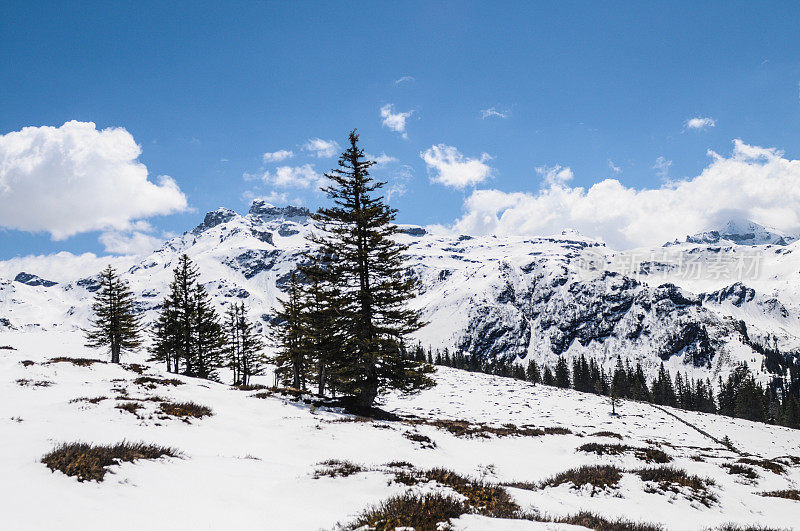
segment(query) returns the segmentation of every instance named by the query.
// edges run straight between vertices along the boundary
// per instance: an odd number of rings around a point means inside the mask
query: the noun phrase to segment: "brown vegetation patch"
[[[68,402],[72,403],[87,402],[85,403],[97,404],[102,401],[108,398],[104,396],[99,396],[97,397],[80,397],[72,399]]]
[[[367,470],[359,465],[346,460],[331,459],[318,463],[319,468],[315,471],[313,476],[315,480],[324,477],[330,477],[334,478],[339,477],[347,477],[360,472],[364,472]]]
[[[160,412],[166,415],[185,419],[192,418],[201,418],[213,415],[212,410],[208,407],[192,402],[160,402]]]
[[[469,478],[443,468],[435,468],[424,472],[424,477],[429,480],[451,488],[467,498],[467,503],[474,511],[486,516],[497,518],[515,518],[520,508],[513,500],[506,490],[500,486]]]
[[[663,526],[645,523],[637,523],[622,519],[610,520],[602,516],[586,511],[582,511],[576,514],[555,519],[554,522],[581,526],[598,531],[663,531]]]
[[[88,367],[96,363],[104,364],[107,362],[100,360],[96,359],[84,358],[78,358],[59,356],[61,357],[55,357],[46,362],[47,364],[58,363],[70,363],[76,366],[83,367]]]
[[[761,459],[744,458],[740,458],[737,462],[744,464],[753,466],[757,466],[764,469],[772,472],[776,474],[784,474],[786,471],[785,466],[779,462],[773,460]]]
[[[184,382],[174,378],[170,379],[161,378],[146,376],[142,376],[132,381],[136,384],[150,389],[154,389],[159,385],[167,385],[176,386],[183,385]]]
[[[615,432],[609,431],[599,431],[594,433],[590,434],[591,436],[602,437],[615,438],[621,440],[623,439],[622,435],[619,434]]]
[[[462,501],[452,496],[439,493],[431,493],[417,494],[410,491],[400,495],[394,496],[381,503],[366,510],[349,525],[346,529],[360,529],[364,528],[379,531],[387,531],[399,528],[412,528],[419,531],[434,531],[441,529],[440,524],[469,512],[467,505]]]
[[[402,435],[411,441],[419,443],[420,447],[424,449],[435,449],[437,445],[431,438],[420,433],[416,432],[406,432]]]
[[[110,466],[124,462],[132,462],[139,459],[155,459],[165,456],[175,457],[179,456],[179,452],[171,448],[142,443],[133,443],[124,442],[113,445],[94,445],[86,443],[65,443],[60,445],[43,457],[41,462],[53,471],[58,470],[69,476],[75,477],[80,481],[94,480],[102,481]]]
[[[19,385],[25,387],[47,387],[51,386],[55,382],[45,380],[18,379],[14,381]]]
[[[682,494],[691,500],[697,501],[708,507],[717,502],[719,498],[708,489],[716,483],[709,478],[703,478],[689,474],[684,470],[668,466],[641,469],[635,472],[642,480],[652,485],[645,487],[645,492],[652,493],[659,493],[672,492],[678,494]],[[686,493],[685,488],[691,492]]]
[[[800,490],[780,490],[776,491],[772,491],[766,492],[761,493],[761,496],[768,497],[777,497],[796,501],[800,501]]]
[[[19,362],[19,363],[25,367],[27,367],[26,368],[35,364],[35,362],[31,360],[23,360]]]
[[[549,435],[561,435],[572,434],[571,430],[561,427],[551,427],[541,428],[525,425],[521,426],[517,426],[513,424],[505,424],[501,426],[492,426],[484,424],[474,424],[467,421],[442,419],[428,420],[416,419],[416,420],[405,421],[410,424],[425,424],[446,430],[456,436],[461,437],[475,437],[488,438],[491,434],[498,437],[515,436],[520,436],[525,437]]]
[[[759,475],[755,469],[749,466],[735,463],[732,464],[726,463],[721,466],[727,469],[729,474],[734,475],[738,475],[750,480],[755,480],[759,478]]]
[[[116,405],[115,408],[120,410],[125,411],[134,415],[138,418],[143,418],[138,414],[138,410],[142,409],[143,407],[142,405],[136,402],[128,402]]]
[[[238,390],[245,391],[251,391],[269,389],[269,387],[261,384],[242,384],[233,386],[233,388]]]
[[[578,448],[579,451],[594,453],[598,455],[619,455],[625,453],[632,453],[635,457],[648,463],[654,463],[663,464],[671,462],[672,458],[667,454],[661,450],[654,448],[638,448],[627,445],[615,444],[587,443]]]
[[[567,470],[556,475],[537,484],[526,483],[508,484],[509,486],[531,490],[549,487],[555,487],[567,483],[571,483],[573,488],[578,489],[586,485],[591,486],[592,490],[591,495],[593,496],[599,492],[616,488],[622,476],[622,470],[614,466],[608,465],[589,465]]]
[[[125,369],[136,373],[140,375],[142,375],[147,369],[147,367],[140,364],[133,363],[131,364],[122,365]]]

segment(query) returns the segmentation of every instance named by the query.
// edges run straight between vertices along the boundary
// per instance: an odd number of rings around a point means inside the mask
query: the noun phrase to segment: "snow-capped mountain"
[[[773,241],[764,245],[744,245],[745,238],[689,241],[662,248],[614,252],[599,241],[568,231],[556,236],[539,238],[455,235],[418,226],[404,226],[399,239],[409,246],[410,273],[419,281],[419,295],[414,302],[427,324],[414,338],[426,346],[464,350],[471,355],[554,363],[558,356],[585,353],[610,368],[618,356],[640,362],[650,374],[661,364],[702,376],[725,372],[743,360],[758,374],[763,356],[753,349],[754,344],[788,351],[800,346],[799,242]],[[186,252],[200,267],[201,279],[218,305],[245,300],[253,317],[266,326],[272,319],[278,298],[307,243],[305,237],[312,228],[309,211],[302,207],[276,207],[256,199],[245,216],[224,208],[208,213],[197,227],[171,240],[147,257],[114,259],[138,297],[146,321],[155,318],[178,256]],[[100,260],[80,260],[58,255],[31,263],[18,259],[0,263],[0,329],[74,329],[84,325],[89,316],[89,301],[97,286],[96,274],[105,264]],[[752,229],[756,241],[768,241],[763,231]]]
[[[686,236],[685,243],[712,244],[763,245],[787,245],[797,240],[797,236],[791,235],[773,228],[769,228],[749,220],[730,220],[721,227]],[[666,245],[673,245],[680,242],[676,240]]]

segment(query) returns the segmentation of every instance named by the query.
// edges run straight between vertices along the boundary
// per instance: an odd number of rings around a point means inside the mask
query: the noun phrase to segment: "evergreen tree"
[[[126,282],[120,279],[115,269],[110,265],[100,273],[100,288],[95,294],[93,303],[91,307],[94,315],[89,329],[84,331],[87,341],[85,346],[93,348],[107,348],[111,351],[111,363],[119,363],[121,352],[137,349],[141,344],[141,327],[139,318],[135,313],[135,301],[132,293]]]
[[[555,386],[555,378],[551,369],[548,365],[545,365],[542,375],[542,385]]]
[[[617,398],[623,397],[632,398],[631,387],[628,381],[628,375],[620,357],[618,357],[611,381],[611,391],[612,395],[616,393]]]
[[[152,359],[165,362],[169,371],[209,379],[215,378],[215,370],[221,366],[225,345],[225,337],[216,312],[205,289],[198,283],[199,273],[197,268],[185,253],[180,257],[174,270],[169,292],[163,302],[153,330],[154,341],[151,349]]]
[[[254,325],[247,317],[246,305],[242,302],[238,304],[231,303],[227,312],[226,327],[228,341],[227,348],[228,365],[233,370],[234,380],[234,385],[249,385],[251,376],[262,374],[264,369],[264,357],[262,352],[265,346],[263,341],[255,331]]]
[[[569,366],[565,357],[564,356],[560,356],[556,364],[555,373],[555,386],[563,388],[569,388],[571,384]]]
[[[541,378],[540,371],[538,365],[535,360],[531,359],[529,362],[526,369],[526,379],[530,382],[536,384],[541,383]]]
[[[338,305],[340,294],[333,264],[329,258],[314,254],[306,255],[307,265],[299,265],[298,269],[306,279],[306,283],[300,287],[301,327],[306,331],[305,346],[307,360],[314,365],[314,371],[317,382],[317,393],[324,396],[326,386],[335,391],[337,385],[339,368],[343,359],[341,355],[343,351],[342,320]],[[418,349],[423,356],[412,356],[407,359],[418,361],[420,357],[425,357],[420,345]]]
[[[292,272],[287,289],[286,298],[279,300],[280,308],[277,313],[275,321],[277,327],[275,335],[277,346],[277,352],[272,361],[276,366],[275,374],[277,379],[284,385],[289,385],[296,389],[305,390],[310,371],[309,362],[307,358],[308,338],[308,331],[305,327],[301,295],[301,287],[296,272]]]
[[[401,357],[404,338],[422,325],[416,312],[408,308],[407,303],[414,295],[415,282],[406,272],[403,255],[406,247],[393,240],[399,230],[394,223],[396,211],[385,204],[384,198],[377,194],[385,183],[373,181],[368,172],[374,162],[365,159],[364,152],[358,145],[358,136],[353,130],[350,134],[349,146],[339,158],[338,167],[325,175],[330,183],[324,190],[335,206],[320,209],[314,216],[318,232],[312,239],[323,255],[334,257],[339,288],[338,307],[341,314],[345,343],[337,367],[339,383],[344,392],[354,396],[357,408],[370,409],[381,388],[393,388],[405,391],[414,391],[432,386],[434,382],[428,375],[434,370],[431,366]]]

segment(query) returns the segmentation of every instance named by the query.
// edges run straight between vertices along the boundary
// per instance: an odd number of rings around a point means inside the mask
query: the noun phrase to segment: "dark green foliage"
[[[283,385],[296,389],[305,390],[311,369],[311,360],[308,354],[307,347],[308,336],[310,331],[305,328],[301,295],[301,287],[296,273],[292,273],[288,286],[285,299],[279,300],[280,308],[277,313],[275,321],[276,325],[273,336],[278,351],[271,361],[276,365],[275,374],[276,380]]]
[[[95,294],[91,308],[94,316],[89,329],[85,330],[86,346],[94,348],[107,348],[111,351],[111,363],[119,363],[121,352],[136,350],[141,344],[141,326],[139,318],[135,312],[135,300],[131,291],[126,282],[120,279],[115,269],[110,265],[100,273],[100,288]]]
[[[255,331],[252,323],[247,317],[247,310],[243,302],[239,304],[230,303],[226,316],[225,328],[227,335],[227,358],[228,366],[233,370],[234,386],[248,386],[251,376],[263,374],[264,367],[264,357],[262,353],[264,346],[264,342]]]
[[[140,459],[156,459],[163,456],[178,457],[179,453],[173,449],[150,444],[122,442],[114,445],[93,445],[85,443],[65,443],[60,445],[43,457],[41,462],[53,471],[58,470],[81,481],[93,480],[102,481],[110,466],[123,462],[130,462]]]
[[[350,145],[339,158],[338,167],[325,175],[330,184],[324,189],[334,206],[320,209],[313,217],[317,231],[312,239],[319,257],[327,257],[323,283],[335,282],[335,306],[343,344],[336,349],[336,358],[328,361],[336,375],[336,385],[342,393],[353,396],[355,407],[369,410],[381,389],[397,389],[410,392],[429,387],[435,383],[428,375],[434,370],[428,364],[410,359],[405,350],[404,338],[422,326],[417,313],[406,305],[415,293],[415,281],[406,272],[403,254],[407,248],[393,240],[399,230],[394,223],[396,211],[387,206],[378,193],[385,183],[373,181],[368,172],[374,162],[365,159],[364,152],[358,145],[358,135],[353,131],[350,135]],[[304,329],[301,337],[313,337],[311,329]],[[301,338],[298,349],[303,350]]]
[[[527,366],[525,375],[527,381],[536,384],[541,383],[541,373],[538,365],[535,360],[530,360]]]
[[[225,351],[225,336],[216,311],[211,304],[210,298],[204,287],[198,283],[199,274],[197,268],[185,253],[179,259],[170,287],[170,291],[163,301],[161,310],[154,326],[152,353],[154,360],[165,362],[168,371],[208,379],[216,379],[216,371],[222,364]]]
[[[571,384],[569,366],[565,357],[564,356],[560,356],[556,364],[555,371],[555,386],[563,388],[569,388]]]

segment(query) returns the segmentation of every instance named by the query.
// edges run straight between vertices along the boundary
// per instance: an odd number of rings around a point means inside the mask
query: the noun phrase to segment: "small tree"
[[[309,370],[306,355],[306,349],[308,338],[308,331],[304,327],[303,310],[301,302],[301,287],[295,271],[290,278],[285,299],[279,300],[280,308],[277,313],[275,338],[277,353],[272,360],[276,367],[275,372],[276,378],[286,385],[290,385],[295,388],[304,390]]]
[[[232,368],[234,376],[234,385],[248,385],[252,376],[261,374],[264,368],[262,352],[265,344],[256,332],[252,323],[247,317],[247,311],[243,302],[239,304],[233,303],[229,306],[226,323],[228,342],[228,364]]]
[[[111,363],[119,363],[121,352],[137,349],[141,344],[141,327],[139,318],[135,313],[135,299],[126,282],[120,279],[115,269],[110,265],[100,273],[100,288],[96,293],[91,308],[94,314],[90,328],[84,331],[87,341],[85,346],[93,348],[107,348],[111,351]]]
[[[565,357],[562,354],[557,361],[555,371],[555,385],[562,388],[569,388],[571,384],[570,376],[569,365]]]

